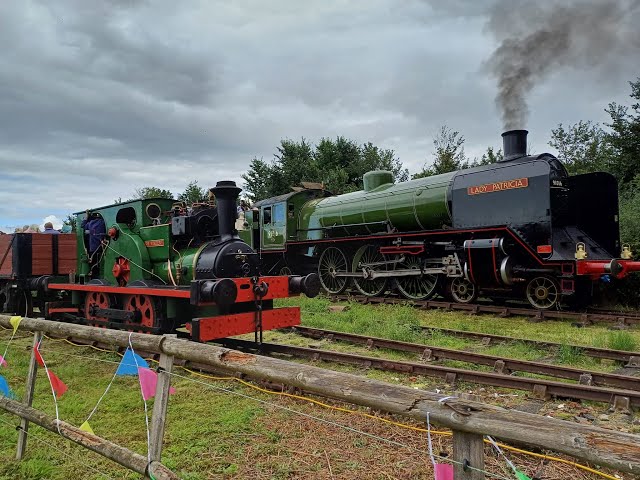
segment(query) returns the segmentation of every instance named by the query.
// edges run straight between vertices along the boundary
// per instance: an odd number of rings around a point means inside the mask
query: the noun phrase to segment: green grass
[[[584,362],[585,358],[583,350],[579,347],[576,346],[563,344],[559,348],[557,354],[558,359],[560,364],[561,363],[573,365],[578,365]]]
[[[638,340],[631,334],[625,331],[617,331],[609,333],[607,340],[607,346],[611,349],[617,350],[632,351],[636,351],[638,344]]]

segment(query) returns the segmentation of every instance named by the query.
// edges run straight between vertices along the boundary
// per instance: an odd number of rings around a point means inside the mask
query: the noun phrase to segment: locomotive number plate
[[[515,179],[497,182],[474,186],[468,187],[467,191],[469,195],[473,195],[508,190],[513,189],[524,188],[528,187],[528,178],[519,178]]]
[[[148,248],[155,247],[163,247],[164,245],[164,239],[157,239],[155,240],[148,240],[144,242],[145,244]]]

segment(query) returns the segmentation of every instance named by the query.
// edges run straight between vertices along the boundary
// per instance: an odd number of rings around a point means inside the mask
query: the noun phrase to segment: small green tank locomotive
[[[47,318],[63,321],[85,322],[94,325],[154,333],[180,331],[198,342],[253,332],[259,337],[263,330],[293,326],[300,323],[300,310],[296,307],[274,308],[273,300],[305,293],[308,297],[318,295],[320,285],[317,275],[262,275],[259,255],[237,235],[235,228],[237,198],[240,190],[233,181],[221,181],[212,190],[217,202],[188,205],[164,198],[137,200],[107,206],[78,214],[75,242],[76,257],[67,258],[73,251],[73,235],[20,234],[18,241],[7,241],[13,267],[5,278],[12,291],[19,288],[21,297],[38,300],[37,306]],[[17,304],[4,301],[4,305],[13,310]],[[29,315],[32,310],[30,301],[23,311]],[[67,256],[60,256],[60,248],[64,245]]]
[[[489,297],[524,297],[534,308],[545,309],[557,307],[563,297],[588,300],[594,281],[620,278],[640,269],[640,262],[633,262],[629,251],[620,244],[618,220],[618,196],[616,179],[609,174],[600,172],[570,176],[560,161],[551,154],[526,155],[526,130],[515,130],[503,133],[504,159],[498,163],[395,184],[391,172],[377,171],[364,174],[362,191],[335,196],[320,188],[305,188],[256,203],[253,211],[247,213],[243,238],[259,251],[271,272],[318,272],[323,289],[335,295],[350,287],[367,296],[375,296],[394,291],[411,300],[426,300],[439,293],[458,302],[471,303],[482,290]]]

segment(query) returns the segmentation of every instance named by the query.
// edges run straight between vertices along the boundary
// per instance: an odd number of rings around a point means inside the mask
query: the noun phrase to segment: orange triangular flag
[[[89,421],[85,421],[79,428],[80,430],[84,431],[93,435],[95,435],[95,434],[88,422]]]
[[[66,392],[68,388],[55,374],[55,373],[48,369],[48,376],[53,390],[56,394],[56,397],[59,398]]]

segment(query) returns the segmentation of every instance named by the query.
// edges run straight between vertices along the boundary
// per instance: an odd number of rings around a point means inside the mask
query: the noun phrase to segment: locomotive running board
[[[59,283],[49,283],[47,288],[53,290],[61,290],[91,292],[99,292],[111,294],[138,295],[145,295],[159,297],[165,297],[191,299],[190,286],[180,287],[174,287],[170,286],[164,287],[124,287],[108,285],[81,284]],[[269,287],[267,292],[262,298],[262,300],[267,300],[292,296],[289,292],[289,276],[265,276],[258,279],[267,283]],[[237,294],[236,303],[251,302],[256,300],[253,288],[254,284],[251,278],[242,277],[230,279],[237,285]]]

